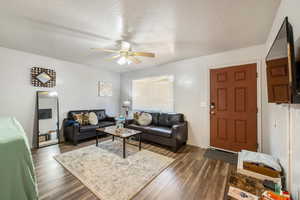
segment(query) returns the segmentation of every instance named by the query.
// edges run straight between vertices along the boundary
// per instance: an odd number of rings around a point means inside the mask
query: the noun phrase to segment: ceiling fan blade
[[[132,52],[132,55],[135,56],[140,56],[151,57],[155,57],[155,54],[154,53],[144,52]]]
[[[118,58],[122,55],[116,55],[114,56],[110,57],[112,58],[106,58],[106,60],[113,60]]]
[[[93,50],[100,50],[105,52],[118,53],[121,51],[119,50],[115,50],[100,48],[90,48]]]
[[[127,59],[131,61],[136,64],[138,64],[142,62],[136,58],[132,56],[128,56]]]
[[[127,51],[131,50],[131,44],[125,41],[122,41],[121,46],[122,51]]]

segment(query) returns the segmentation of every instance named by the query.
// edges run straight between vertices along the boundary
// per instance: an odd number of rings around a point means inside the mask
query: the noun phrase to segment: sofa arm
[[[116,117],[108,116],[102,121],[108,121],[115,122],[116,121],[115,118]]]
[[[76,145],[78,141],[78,137],[79,133],[80,125],[78,122],[75,122],[71,123],[66,121],[64,128],[64,134],[65,140],[70,140]]]
[[[181,122],[183,123],[177,124],[172,126],[172,135],[177,141],[177,142],[181,143],[185,143],[187,141],[188,135],[188,126],[187,122]]]
[[[69,127],[74,125],[72,124],[79,123],[77,121],[70,119],[64,119],[64,123],[63,121],[64,127]]]

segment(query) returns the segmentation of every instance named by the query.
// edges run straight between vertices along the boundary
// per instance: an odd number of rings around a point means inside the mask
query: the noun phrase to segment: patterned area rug
[[[98,197],[102,200],[127,200],[132,198],[148,184],[167,167],[174,161],[174,159],[155,153],[146,150],[138,151],[138,147],[126,143],[126,159],[122,159],[122,143],[116,139],[114,142],[110,141],[100,143],[98,147],[94,145],[83,148],[58,155],[53,157],[76,177]]]

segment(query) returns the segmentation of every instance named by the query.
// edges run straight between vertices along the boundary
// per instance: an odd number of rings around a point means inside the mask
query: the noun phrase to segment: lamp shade
[[[129,107],[131,103],[130,101],[124,101],[123,104],[123,106]]]

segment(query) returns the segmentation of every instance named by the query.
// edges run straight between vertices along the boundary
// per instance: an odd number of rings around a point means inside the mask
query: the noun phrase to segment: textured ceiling
[[[6,47],[83,64],[95,67],[104,67],[111,70],[120,72],[158,65],[183,59],[205,55],[264,43],[271,28],[280,0],[150,0],[50,0],[9,0],[0,0],[0,46]],[[111,61],[104,60],[112,54],[89,49],[95,47],[101,47],[117,49],[121,40],[132,42],[133,50],[154,52],[158,56],[154,59],[150,58],[140,58],[144,63],[121,66]]]

